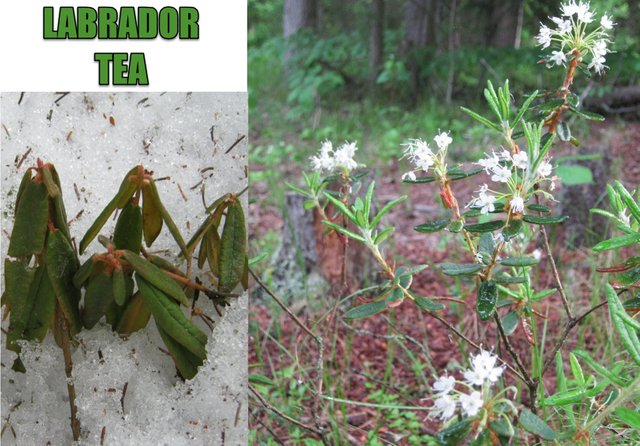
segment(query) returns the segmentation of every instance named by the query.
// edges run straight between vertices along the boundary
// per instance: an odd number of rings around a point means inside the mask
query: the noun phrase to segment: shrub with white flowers
[[[592,70],[599,74],[605,69],[605,56],[609,52],[608,47],[611,43],[609,34],[614,25],[610,17],[605,13],[598,22],[595,22],[595,13],[590,10],[589,2],[577,2],[573,1],[561,5],[561,17],[550,17],[556,25],[553,29],[542,23],[539,33],[536,37],[537,43],[544,48],[556,48],[546,58],[548,67],[570,63],[579,64],[585,62],[585,58],[590,57],[587,69]]]
[[[404,146],[400,161],[411,165],[402,176],[403,182],[417,185],[436,184],[443,207],[441,215],[415,227],[418,233],[450,232],[468,253],[467,260],[436,265],[443,275],[452,277],[474,289],[476,314],[488,333],[492,328],[500,341],[495,355],[479,347],[485,339],[473,341],[442,315],[446,301],[464,303],[466,311],[473,306],[456,296],[425,297],[411,289],[415,278],[427,265],[398,264],[385,256],[381,245],[394,233],[393,225],[384,226],[383,217],[406,196],[382,204],[375,213],[375,185],[372,181],[365,193],[357,197],[358,178],[355,143],[347,143],[334,150],[332,144],[325,140],[318,155],[310,157],[314,175],[303,174],[308,190],[292,187],[309,198],[304,206],[317,208],[327,228],[338,233],[345,244],[350,239],[365,245],[381,269],[379,284],[368,289],[368,297],[341,315],[346,320],[365,318],[387,310],[402,311],[400,304],[408,300],[442,324],[465,343],[478,350],[460,379],[446,374],[435,379],[430,414],[444,423],[437,440],[443,444],[462,444],[471,432],[476,445],[513,444],[519,427],[539,438],[580,443],[602,424],[591,421],[580,426],[574,422],[568,431],[557,435],[540,416],[539,408],[595,401],[612,382],[620,393],[614,404],[624,404],[633,393],[631,380],[609,372],[586,354],[570,353],[571,368],[577,388],[569,388],[565,379],[561,351],[568,332],[603,303],[577,315],[558,273],[547,231],[568,218],[553,214],[555,180],[552,147],[559,141],[579,144],[563,115],[570,114],[578,118],[601,120],[605,118],[582,109],[578,96],[570,90],[578,65],[599,74],[605,69],[605,55],[610,51],[612,18],[605,14],[598,20],[587,2],[572,1],[562,4],[560,17],[552,17],[553,28],[543,24],[536,38],[538,44],[552,52],[546,56],[547,66],[565,70],[563,84],[555,90],[518,97],[510,92],[508,80],[496,90],[490,81],[484,91],[491,117],[465,108],[461,109],[498,136],[499,142],[479,159],[472,160],[466,165],[454,165],[447,160],[447,153],[455,137],[444,130],[432,138],[433,142],[420,138],[410,139]],[[613,220],[624,235],[598,244],[593,250],[607,250],[640,243],[640,202],[618,182],[607,191],[614,212],[594,210]],[[551,295],[559,295],[566,318],[563,337],[549,341],[537,331],[540,315],[535,306]],[[640,328],[640,324],[625,313],[613,287],[608,287],[607,298],[628,352],[640,352],[640,341],[632,346],[632,337],[620,327]],[[480,188],[460,207],[451,184],[476,175],[484,175]],[[611,271],[633,270],[615,286],[625,290],[640,286],[640,260],[633,258],[623,266],[616,266]],[[543,259],[548,260],[555,282],[550,288],[537,290],[532,269]],[[508,337],[519,330],[526,336],[531,363],[528,368]],[[558,382],[557,392],[550,396],[544,378],[555,363]],[[600,375],[586,379],[578,361],[578,356]],[[524,393],[528,408],[513,401]],[[338,192],[328,190],[328,185],[338,180],[340,187]],[[519,380],[519,393],[506,380]],[[543,240],[536,247],[529,244],[536,236]],[[607,408],[593,419],[603,421]],[[545,411],[548,421],[553,411]],[[639,377],[634,381],[640,390]]]

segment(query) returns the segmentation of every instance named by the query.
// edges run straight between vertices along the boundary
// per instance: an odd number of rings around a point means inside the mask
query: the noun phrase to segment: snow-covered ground
[[[170,177],[157,183],[160,195],[186,240],[204,218],[200,187],[204,184],[208,203],[226,192],[239,192],[246,186],[247,138],[241,139],[229,153],[224,153],[247,132],[247,93],[71,93],[67,95],[46,93],[3,93],[0,99],[2,234],[0,251],[5,259],[12,223],[15,194],[23,172],[40,158],[57,166],[72,234],[78,241],[117,190],[125,173],[136,164],[142,164],[158,178]],[[73,355],[75,384],[83,445],[142,445],[245,445],[247,441],[247,299],[246,294],[228,307],[209,338],[208,361],[192,381],[179,383],[171,358],[158,347],[164,347],[152,321],[146,329],[123,341],[102,324],[80,334],[80,343]],[[15,373],[10,369],[16,354],[5,349],[2,338],[2,443],[8,445],[62,445],[71,443],[68,400],[61,352],[49,334],[42,345],[25,345],[22,356],[28,373]],[[165,227],[153,247],[177,253],[176,246]],[[201,299],[199,303],[208,315],[215,316],[215,311]],[[110,235],[115,224],[112,218],[101,233]],[[102,249],[94,240],[86,254]]]

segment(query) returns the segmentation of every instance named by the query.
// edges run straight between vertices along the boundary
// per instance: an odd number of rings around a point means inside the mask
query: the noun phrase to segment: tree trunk
[[[524,0],[494,0],[491,19],[487,30],[491,46],[497,48],[516,47],[516,42],[519,41],[519,18],[523,11]]]
[[[411,80],[412,98],[417,99],[420,95],[421,88],[419,72],[421,66],[418,49],[424,48],[429,44],[433,44],[433,37],[435,34],[432,29],[433,17],[435,7],[440,2],[429,0],[407,0],[405,11],[405,36],[403,44],[403,51],[406,57],[407,68],[411,76]]]
[[[370,28],[369,53],[370,82],[370,86],[372,93],[375,89],[376,83],[383,61],[384,29],[384,16],[385,4],[384,0],[372,0],[372,18]]]
[[[318,20],[318,0],[284,0],[283,25],[283,33],[284,37],[288,37],[303,29],[308,29],[317,30]]]

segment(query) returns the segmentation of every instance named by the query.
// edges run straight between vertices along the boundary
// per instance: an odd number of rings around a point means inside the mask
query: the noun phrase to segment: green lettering
[[[178,34],[178,12],[175,8],[171,7],[165,7],[160,10],[159,19],[159,29],[161,37],[165,39],[174,39]]]
[[[156,9],[152,7],[138,7],[138,37],[141,39],[152,39],[157,37],[158,13]]]
[[[136,18],[136,13],[134,7],[122,7],[120,10],[119,26],[118,39],[137,39],[138,37]]]
[[[100,39],[116,39],[118,31],[117,23],[117,10],[112,7],[99,7],[98,10],[98,35]]]
[[[148,78],[145,57],[144,53],[131,53],[130,58],[128,77],[128,85],[149,85]]]
[[[99,64],[99,85],[109,85],[109,65],[113,58],[113,54],[109,53],[94,53],[94,61],[97,61]]]
[[[77,7],[77,18],[78,38],[83,39],[94,39],[97,34],[97,24],[96,26],[97,13],[94,8],[86,7]]]
[[[199,16],[199,12],[197,8],[191,7],[179,7],[180,15],[180,39],[199,39],[199,27],[198,22]]]
[[[58,34],[59,38],[73,39],[77,39],[77,33],[75,20],[74,7],[60,7],[59,13],[58,26]]]
[[[127,71],[127,67],[126,62],[128,57],[127,53],[113,53],[113,85],[127,85],[127,77],[124,75]]]
[[[58,37],[57,32],[53,28],[53,23],[54,7],[43,7],[43,39],[57,39]]]

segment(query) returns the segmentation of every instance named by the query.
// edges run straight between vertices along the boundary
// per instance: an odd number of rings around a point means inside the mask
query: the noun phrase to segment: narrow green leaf
[[[208,340],[206,334],[184,315],[178,304],[165,293],[148,282],[141,275],[136,275],[136,283],[145,302],[149,307],[154,318],[158,326],[164,330],[175,340],[197,357],[201,359],[206,359],[206,354],[205,346]]]
[[[462,111],[463,111],[479,122],[492,129],[498,132],[502,131],[499,126],[498,126],[486,118],[473,111],[469,109],[464,107],[460,107]]]
[[[124,305],[126,297],[126,291],[124,274],[122,268],[116,268],[113,272],[113,295],[115,303],[120,306]]]
[[[534,203],[526,205],[526,208],[532,211],[540,212],[545,213],[550,213],[551,209],[547,206]]]
[[[609,380],[613,383],[621,387],[625,387],[628,383],[627,381],[621,378],[617,375],[613,373],[607,368],[601,365],[592,358],[588,352],[581,350],[574,350],[573,352],[576,356],[580,358],[590,367],[597,373],[603,377]]]
[[[443,304],[434,302],[430,299],[420,296],[414,295],[415,302],[417,306],[425,311],[430,312],[438,311],[444,309],[445,307]]]
[[[149,307],[145,302],[140,293],[138,291],[129,301],[125,309],[118,322],[116,330],[120,335],[128,335],[147,326],[149,320],[151,315],[151,311]]]
[[[518,314],[514,311],[510,311],[504,316],[501,321],[504,329],[505,335],[508,336],[512,334],[516,330],[519,320]]]
[[[447,227],[450,222],[450,219],[443,219],[439,220],[432,221],[419,225],[415,226],[414,229],[416,232],[423,233],[432,233],[437,232]]]
[[[90,329],[94,327],[97,322],[106,314],[113,301],[113,290],[112,277],[103,270],[89,281],[84,296],[84,307],[82,317],[83,323],[85,327]]]
[[[80,331],[81,327],[80,314],[79,315],[78,305],[80,298],[80,293],[73,283],[73,278],[79,267],[79,263],[74,250],[66,236],[59,229],[53,232],[49,232],[45,256],[48,276],[56,296],[58,304],[62,310],[70,328],[71,333],[75,334]]]
[[[163,225],[163,220],[159,209],[157,208],[156,203],[148,187],[143,187],[142,192],[143,203],[142,210],[142,227],[146,246],[150,247],[160,233]]]
[[[493,278],[496,283],[505,284],[512,284],[525,283],[526,279],[523,277],[512,277],[504,276],[500,275]]]
[[[502,234],[505,240],[508,241],[520,233],[520,231],[522,228],[523,224],[522,220],[514,220],[512,219],[507,226],[503,229]]]
[[[599,114],[592,112],[591,112],[585,110],[581,110],[575,107],[570,107],[571,111],[584,118],[589,120],[600,121],[604,121],[605,117]]]
[[[192,353],[172,337],[158,324],[156,324],[158,331],[174,362],[181,376],[185,379],[192,379],[197,374],[198,368],[203,364],[204,359],[197,356]]]
[[[620,318],[620,320],[630,328],[640,333],[640,322],[635,319],[634,319],[627,314],[625,310],[618,310],[620,311],[616,311],[616,315]]]
[[[501,265],[511,267],[524,267],[534,265],[540,262],[535,257],[509,257],[511,258],[502,259],[500,262]]]
[[[143,218],[140,207],[129,201],[124,207],[118,217],[114,231],[113,242],[116,249],[126,249],[137,254],[140,252],[142,244]]]
[[[511,126],[513,128],[515,128],[520,121],[526,111],[527,111],[533,100],[535,100],[538,94],[538,90],[535,90],[525,101],[517,113]]]
[[[640,233],[634,233],[612,238],[601,242],[596,245],[591,249],[598,252],[616,249],[640,243]]]
[[[205,234],[202,244],[206,246],[206,259],[211,271],[216,277],[220,277],[221,253],[221,246],[222,242],[216,227],[211,227]]]
[[[549,100],[548,100],[537,105],[533,107],[533,108],[542,112],[550,112],[554,111],[564,104],[564,100],[561,98],[554,98]]]
[[[531,298],[532,299],[530,300],[539,301],[554,294],[558,290],[555,288],[551,289],[545,290],[535,293]]]
[[[618,407],[614,410],[614,414],[623,422],[633,429],[640,430],[640,414],[637,410],[633,410],[626,407]]]
[[[575,380],[578,387],[585,388],[586,384],[583,371],[581,366],[578,361],[576,356],[570,352],[569,354],[570,364],[571,370]]]
[[[444,263],[439,265],[443,273],[450,276],[473,275],[479,272],[483,269],[483,265],[479,264],[460,264],[448,263]]]
[[[492,317],[495,312],[497,303],[498,289],[496,283],[492,280],[480,282],[478,287],[477,298],[477,311],[481,320],[487,320]]]
[[[385,214],[389,212],[392,208],[401,202],[407,199],[407,195],[403,195],[387,203],[377,214],[370,223],[369,228],[371,229],[375,228]]]
[[[154,204],[168,228],[174,239],[180,248],[183,255],[186,259],[188,257],[188,253],[186,249],[186,245],[178,229],[173,220],[161,201],[154,181],[151,181],[147,187],[150,193],[146,196],[153,200]]]
[[[219,271],[220,273],[219,290],[223,292],[232,292],[242,279],[245,266],[246,250],[247,239],[245,218],[241,203],[238,200],[229,205],[220,241]]]
[[[542,420],[528,409],[525,408],[521,410],[519,417],[519,422],[522,427],[526,430],[532,433],[541,437],[542,439],[550,441],[556,438],[554,431]]]
[[[141,276],[149,283],[160,290],[167,295],[186,306],[190,305],[181,287],[173,280],[163,273],[161,269],[140,256],[130,251],[124,251],[123,257],[131,266],[135,270],[137,274]]]
[[[84,283],[85,283],[93,272],[94,264],[93,256],[88,259],[82,265],[74,275],[73,280],[73,284],[76,288],[80,289]]]
[[[533,224],[541,225],[558,224],[563,223],[570,218],[567,216],[537,216],[529,214],[525,214],[523,217],[523,221]]]
[[[16,210],[15,218],[8,250],[8,255],[12,257],[25,257],[41,252],[44,246],[47,229],[48,215],[49,217],[48,195],[44,184],[35,182],[32,180],[25,185],[19,201],[19,206]]]
[[[329,201],[343,214],[348,218],[355,224],[357,224],[355,215],[343,202],[339,200],[331,194],[327,192],[324,192],[324,196]]]
[[[365,196],[364,207],[364,215],[365,215],[367,222],[371,214],[372,205],[374,192],[375,188],[375,182],[371,181],[368,188],[367,192]]]
[[[616,180],[614,184],[620,198],[624,203],[630,211],[636,221],[640,222],[640,205],[636,202],[632,196],[627,190],[622,183]]]
[[[347,235],[347,236],[363,243],[366,243],[366,240],[362,237],[343,227],[332,222],[325,220],[323,220],[323,224],[343,234]]]
[[[470,224],[465,225],[464,228],[466,230],[473,233],[481,233],[492,232],[501,228],[505,226],[505,221],[501,220],[493,220],[495,221],[490,221],[482,223]]]
[[[370,302],[351,309],[344,314],[343,318],[348,319],[358,319],[368,317],[386,310],[387,306],[386,302],[383,299],[382,301]]]
[[[377,245],[381,244],[383,242],[395,231],[395,227],[389,227],[384,230],[379,234],[375,237],[374,244]]]

